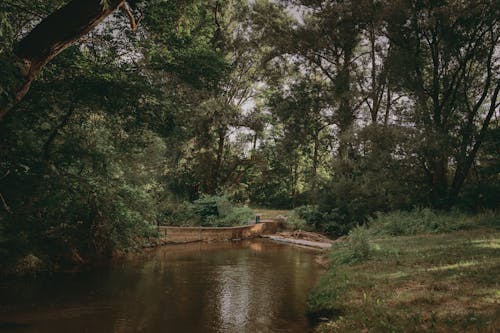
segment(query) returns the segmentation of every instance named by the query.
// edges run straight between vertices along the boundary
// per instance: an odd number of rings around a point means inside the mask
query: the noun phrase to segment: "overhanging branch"
[[[0,122],[6,116],[10,109],[20,101],[27,93],[33,81],[45,65],[61,52],[72,45],[118,8],[124,4],[125,0],[109,0],[107,6],[103,7],[100,0],[73,0],[68,3],[45,18],[15,46],[12,62],[19,64],[19,76],[11,86],[6,87],[9,92],[9,97],[0,102]]]

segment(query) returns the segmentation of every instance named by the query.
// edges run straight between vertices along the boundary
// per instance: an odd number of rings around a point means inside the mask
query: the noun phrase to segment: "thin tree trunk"
[[[256,130],[254,137],[253,138],[252,150],[255,152],[257,144],[258,137],[257,132]]]
[[[387,91],[387,101],[385,113],[384,118],[384,126],[387,127],[388,123],[392,100],[391,99],[391,91],[389,86],[388,84]]]
[[[296,201],[297,191],[298,176],[299,172],[298,167],[298,161],[297,154],[295,151],[293,156],[292,175],[292,182],[291,186],[292,186],[291,192],[292,202],[292,208],[295,208],[297,203]]]
[[[339,78],[338,84],[340,88],[339,95],[340,93],[339,120],[339,147],[338,154],[341,160],[349,159],[348,140],[347,135],[352,126],[355,119],[352,105],[351,104],[350,84],[351,80],[351,73],[350,69],[352,58],[352,49],[346,49],[344,55],[343,64]]]
[[[315,191],[317,184],[317,174],[319,155],[319,144],[320,146],[319,138],[319,132],[318,130],[315,134],[313,152],[312,180],[311,185],[313,192]]]
[[[215,194],[219,185],[219,175],[222,164],[222,160],[223,156],[225,143],[226,129],[219,129],[218,134],[218,145],[216,158],[216,162],[213,169],[212,176],[210,192],[211,194]]]

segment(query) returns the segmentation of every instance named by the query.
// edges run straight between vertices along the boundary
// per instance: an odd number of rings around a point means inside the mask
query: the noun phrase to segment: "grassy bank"
[[[287,218],[292,214],[292,210],[284,210],[276,209],[262,208],[255,207],[253,210],[254,214],[260,214],[262,219],[278,219],[283,217]]]
[[[330,267],[328,273],[320,282],[309,299],[310,315],[320,320],[318,332],[497,332],[500,328],[500,222],[498,214],[491,213],[473,217],[457,214],[454,219],[427,211],[414,213],[395,213],[379,217],[367,228],[355,229],[347,240],[336,244],[330,254]]]

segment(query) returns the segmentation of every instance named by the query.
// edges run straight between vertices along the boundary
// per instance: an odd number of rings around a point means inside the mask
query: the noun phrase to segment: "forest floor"
[[[390,237],[369,240],[369,253],[364,259],[353,259],[353,248],[349,241],[335,242],[330,253],[329,271],[318,285],[309,301],[312,316],[322,321],[317,327],[319,332],[500,332],[500,229],[495,228],[453,232],[442,234]]]

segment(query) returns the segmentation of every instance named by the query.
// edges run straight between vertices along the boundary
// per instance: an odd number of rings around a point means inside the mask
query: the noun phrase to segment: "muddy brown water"
[[[0,285],[0,332],[48,332],[52,333],[103,332],[307,332],[311,329],[305,315],[307,294],[317,281],[323,270],[314,261],[315,251],[272,242],[267,240],[247,241],[206,244],[202,243],[169,246],[154,250],[142,255],[135,255],[98,270],[68,274],[59,274],[49,277]]]

